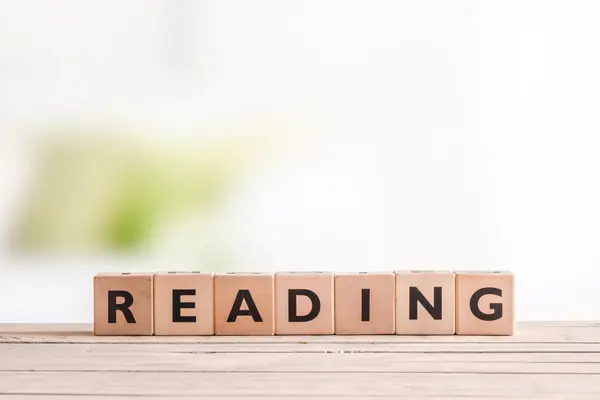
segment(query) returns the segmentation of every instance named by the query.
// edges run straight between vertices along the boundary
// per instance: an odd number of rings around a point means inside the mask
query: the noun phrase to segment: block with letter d
[[[275,275],[276,300],[276,335],[334,335],[334,277],[332,272],[282,272]]]

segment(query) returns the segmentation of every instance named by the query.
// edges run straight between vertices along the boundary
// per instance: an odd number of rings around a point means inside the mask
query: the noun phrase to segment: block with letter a
[[[215,317],[215,335],[274,335],[274,279],[273,274],[263,273],[219,273],[214,276]]]

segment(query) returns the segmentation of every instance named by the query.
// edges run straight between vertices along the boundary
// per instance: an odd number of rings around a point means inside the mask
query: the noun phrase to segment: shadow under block
[[[213,273],[205,273],[181,272],[179,273],[157,273],[154,278],[154,335],[214,335]]]
[[[453,335],[455,331],[455,276],[453,272],[447,271],[396,271],[395,275],[396,283],[396,335]]]
[[[334,335],[334,278],[333,273],[323,272],[285,272],[275,274],[276,322],[276,335]]]
[[[355,273],[335,274],[335,333],[341,335],[364,334],[368,335],[383,334],[394,334],[395,328],[394,302],[395,298],[395,288],[394,273]]]
[[[512,335],[514,331],[514,313],[513,309],[514,297],[514,276],[509,272],[456,272],[456,306],[457,310],[456,327],[456,333],[460,335]]]
[[[111,274],[99,274],[94,277],[94,334],[99,335],[153,335],[153,274],[137,274],[119,273]]]
[[[225,273],[214,275],[215,322],[215,335],[274,335],[274,274],[252,273]]]

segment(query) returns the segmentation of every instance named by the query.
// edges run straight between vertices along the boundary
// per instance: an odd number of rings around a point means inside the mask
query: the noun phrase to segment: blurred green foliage
[[[211,140],[135,136],[124,132],[86,132],[61,130],[59,134],[48,135],[41,144],[29,194],[15,234],[16,248],[29,252],[60,252],[101,251],[132,252],[142,249],[165,222],[178,216],[208,214],[218,206],[233,183],[264,143],[264,136],[248,135],[209,135]]]

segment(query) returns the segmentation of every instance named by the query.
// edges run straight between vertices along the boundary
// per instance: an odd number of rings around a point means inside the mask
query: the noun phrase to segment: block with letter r
[[[153,335],[153,328],[154,301],[153,294],[153,274],[131,273],[104,273],[94,276],[94,334],[99,335]]]

